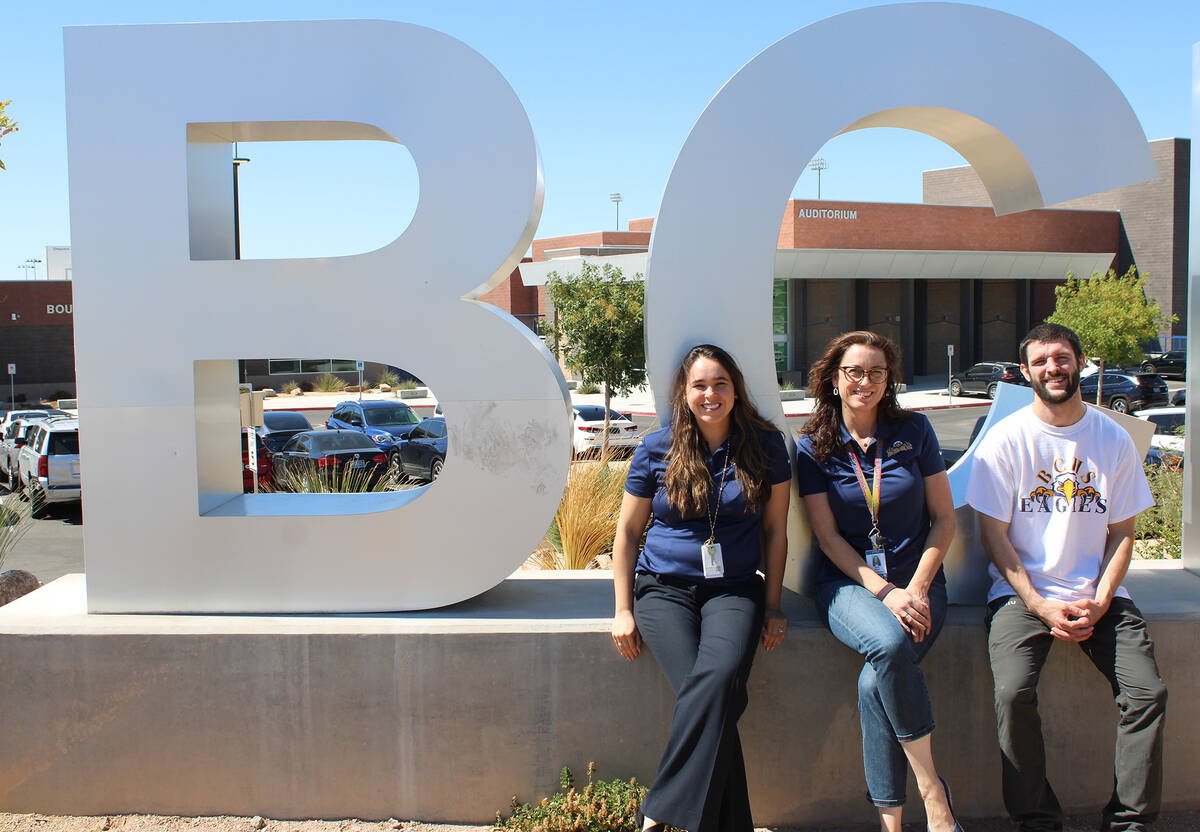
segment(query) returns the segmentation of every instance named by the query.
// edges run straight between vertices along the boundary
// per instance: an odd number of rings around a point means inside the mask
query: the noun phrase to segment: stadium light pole
[[[808,166],[810,170],[815,170],[817,174],[817,200],[821,199],[821,172],[829,167],[826,161],[823,157],[817,157],[810,162]]]

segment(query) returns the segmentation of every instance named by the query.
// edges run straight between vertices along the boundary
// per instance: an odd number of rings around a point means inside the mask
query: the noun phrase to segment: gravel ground
[[[0,813],[0,832],[257,832],[385,832],[490,832],[491,826],[474,826],[431,824],[393,819],[381,822],[356,820],[281,820],[227,816],[190,818],[147,815],[123,815],[107,817],[83,817]],[[1165,813],[1152,828],[1154,832],[1200,832],[1200,811]],[[1006,819],[968,819],[964,826],[967,832],[1011,832],[1015,827]],[[758,832],[872,832],[879,827],[858,825],[851,827],[806,827],[802,830],[776,827],[762,828]],[[1099,815],[1069,817],[1064,832],[1092,832],[1099,828]],[[905,824],[905,832],[924,832],[921,824]]]

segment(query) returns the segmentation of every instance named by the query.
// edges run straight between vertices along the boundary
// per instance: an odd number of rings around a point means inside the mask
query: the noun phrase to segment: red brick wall
[[[986,207],[793,200],[788,203],[779,236],[779,247],[784,248],[1086,252],[1117,252],[1120,240],[1120,215],[1110,211],[1077,211],[1033,210],[1001,217]],[[856,212],[856,219],[800,218],[800,209]]]
[[[72,281],[0,281],[0,326],[66,325],[73,326]],[[13,321],[13,314],[19,315],[18,320]]]
[[[546,260],[545,251],[550,250],[565,249],[581,247],[596,247],[604,245],[636,246],[644,248],[648,246],[650,235],[648,231],[600,231],[580,234],[534,240],[532,247],[532,260],[538,262]]]
[[[654,222],[654,218],[642,218],[628,221],[628,231],[646,232],[648,233],[652,231]]]
[[[519,317],[533,328],[532,316],[540,314],[537,287],[525,287],[518,268],[514,270],[510,276],[496,288],[480,296],[480,300],[498,307],[515,316]]]

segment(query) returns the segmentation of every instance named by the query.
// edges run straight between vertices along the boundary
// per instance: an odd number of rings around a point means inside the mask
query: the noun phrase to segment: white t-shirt
[[[967,489],[967,502],[978,511],[1010,524],[1009,537],[1036,591],[1050,600],[1073,601],[1094,598],[1110,523],[1123,521],[1155,504],[1130,435],[1113,420],[1092,408],[1075,424],[1060,428],[1041,421],[1028,406],[998,422],[983,438],[976,453]],[[987,601],[1015,593],[994,564],[988,564],[992,582]],[[1123,586],[1115,594],[1129,597]]]

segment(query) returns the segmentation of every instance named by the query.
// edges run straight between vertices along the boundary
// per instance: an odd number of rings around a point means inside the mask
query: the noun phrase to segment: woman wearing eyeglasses
[[[947,602],[942,561],[954,535],[955,521],[951,492],[938,443],[929,421],[920,413],[906,411],[896,402],[895,385],[900,379],[900,354],[895,342],[870,331],[855,331],[836,337],[810,371],[808,392],[817,404],[797,444],[797,477],[810,521],[822,555],[815,579],[815,601],[833,635],[866,659],[857,682],[867,791],[885,832],[899,831],[909,765],[914,772],[931,832],[961,832],[951,809],[949,790],[935,769],[931,750],[932,706],[919,665],[943,626]]]

